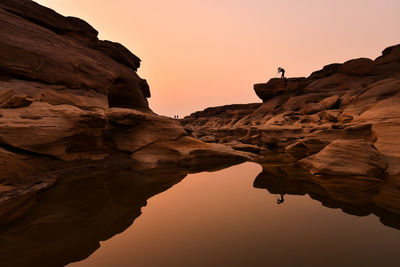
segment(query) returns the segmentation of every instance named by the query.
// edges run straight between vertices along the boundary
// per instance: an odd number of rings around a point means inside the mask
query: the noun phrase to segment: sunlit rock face
[[[89,169],[94,170],[115,167],[124,167],[135,164],[137,168],[157,168],[165,165],[192,168],[194,164],[206,165],[214,159],[220,162],[240,162],[250,159],[250,153],[236,151],[227,146],[204,143],[188,136],[178,121],[155,114],[149,108],[147,99],[151,94],[146,80],[139,77],[136,72],[140,65],[140,59],[121,44],[97,39],[98,32],[87,23],[79,18],[65,17],[30,0],[5,0],[0,2],[0,201],[9,201],[11,205],[3,205],[0,209],[0,216],[4,217],[11,212],[12,208],[28,200],[30,192],[41,190],[53,184],[59,177],[72,172],[78,174]],[[20,201],[12,202],[13,196],[27,196]]]
[[[273,79],[266,83],[254,85],[255,92],[263,102],[259,104],[234,105],[210,108],[190,115],[182,120],[185,129],[194,136],[209,142],[225,143],[239,150],[238,144],[258,146],[259,160],[264,163],[285,164],[300,166],[311,175],[330,177],[345,177],[349,180],[360,179],[378,181],[385,181],[385,186],[380,187],[381,193],[374,195],[375,203],[390,210],[399,212],[396,199],[400,194],[400,62],[400,44],[385,49],[380,57],[374,60],[363,58],[350,60],[342,64],[331,64],[305,78]]]

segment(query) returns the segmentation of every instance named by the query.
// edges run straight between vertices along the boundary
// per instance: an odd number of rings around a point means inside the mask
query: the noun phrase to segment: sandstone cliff
[[[342,64],[331,64],[305,78],[272,79],[266,83],[254,85],[255,92],[263,102],[259,104],[233,105],[211,108],[190,115],[181,121],[186,130],[196,137],[208,142],[225,143],[238,150],[257,152],[261,155],[259,161],[266,165],[270,164],[302,167],[310,174],[309,179],[325,179],[335,184],[335,177],[346,177],[348,184],[357,179],[373,181],[379,184],[379,190],[374,191],[371,198],[375,204],[394,212],[400,213],[400,56],[400,45],[385,48],[380,57],[374,60],[363,58],[350,60]]]
[[[119,43],[98,40],[96,30],[83,20],[72,17],[65,17],[30,0],[0,0],[0,218],[10,220],[15,209],[25,205],[32,193],[48,187],[63,175],[73,173],[79,175],[106,168],[116,168],[129,166],[136,169],[150,169],[162,166],[173,166],[190,171],[194,171],[212,167],[208,162],[211,157],[214,164],[237,163],[248,159],[248,154],[238,153],[225,145],[207,144],[190,137],[177,121],[155,114],[150,110],[146,98],[151,97],[147,81],[139,77],[136,71],[140,66],[140,59]]]

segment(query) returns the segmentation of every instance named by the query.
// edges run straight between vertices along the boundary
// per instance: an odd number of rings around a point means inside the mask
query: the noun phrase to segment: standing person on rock
[[[281,73],[281,78],[286,78],[284,77],[285,71],[283,68],[279,67],[278,68],[278,73]]]

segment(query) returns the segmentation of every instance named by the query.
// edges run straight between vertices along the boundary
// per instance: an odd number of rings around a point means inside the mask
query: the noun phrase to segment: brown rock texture
[[[336,63],[328,65],[304,78],[272,79],[268,82],[254,85],[255,93],[261,98],[262,103],[226,106],[210,108],[187,116],[181,122],[192,137],[205,138],[210,142],[224,143],[236,149],[240,148],[238,144],[258,146],[260,150],[251,150],[261,156],[257,159],[264,164],[284,164],[302,169],[313,179],[323,179],[333,181],[341,178],[343,188],[359,180],[372,181],[386,181],[379,184],[378,191],[372,195],[375,204],[400,214],[399,204],[396,199],[400,198],[400,45],[394,45],[383,50],[382,55],[374,60],[363,58],[350,60],[342,64]]]
[[[331,143],[318,153],[301,160],[300,163],[309,169],[310,173],[315,174],[326,175],[349,176],[359,176],[382,177],[387,166],[387,162],[372,144],[363,140],[343,140],[339,139],[331,142]]]
[[[132,166],[138,169],[160,168],[164,166],[178,166],[182,169],[205,168],[212,159],[221,164],[230,164],[250,159],[251,153],[239,152],[228,146],[204,143],[188,136],[178,121],[152,113],[146,98],[150,97],[150,90],[146,81],[135,73],[140,66],[140,59],[120,44],[98,39],[96,30],[83,20],[72,17],[65,17],[30,0],[0,0],[0,207],[0,223],[4,223],[16,217],[12,210],[21,207],[27,207],[36,192],[52,185],[59,178],[72,173],[79,175],[90,170],[99,170]]]

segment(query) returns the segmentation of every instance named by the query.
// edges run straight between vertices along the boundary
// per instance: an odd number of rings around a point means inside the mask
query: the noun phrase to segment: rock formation
[[[264,164],[274,165],[297,166],[308,172],[312,178],[335,179],[339,177],[346,177],[345,181],[350,184],[357,180],[380,180],[378,193],[374,195],[374,203],[387,210],[400,213],[400,55],[400,44],[384,49],[381,56],[374,60],[363,58],[350,60],[342,64],[331,64],[305,78],[272,79],[266,83],[253,85],[255,92],[261,99],[263,103],[224,106],[211,108],[191,114],[181,121],[185,128],[193,136],[208,142],[224,143],[238,150],[246,150],[248,145],[260,147],[251,151],[260,155],[258,160]]]
[[[249,159],[249,153],[239,153],[228,146],[204,143],[189,136],[178,121],[152,113],[146,98],[151,97],[147,81],[139,77],[136,71],[140,66],[140,59],[119,43],[98,40],[96,30],[83,20],[72,17],[65,17],[30,0],[0,0],[0,7],[0,205],[0,218],[5,219],[18,206],[25,207],[34,193],[50,186],[60,177],[69,173],[79,174],[100,169],[134,165],[136,169],[146,169],[164,166],[176,166],[190,170],[206,167],[211,168],[209,163],[212,158],[215,164],[238,163]]]

